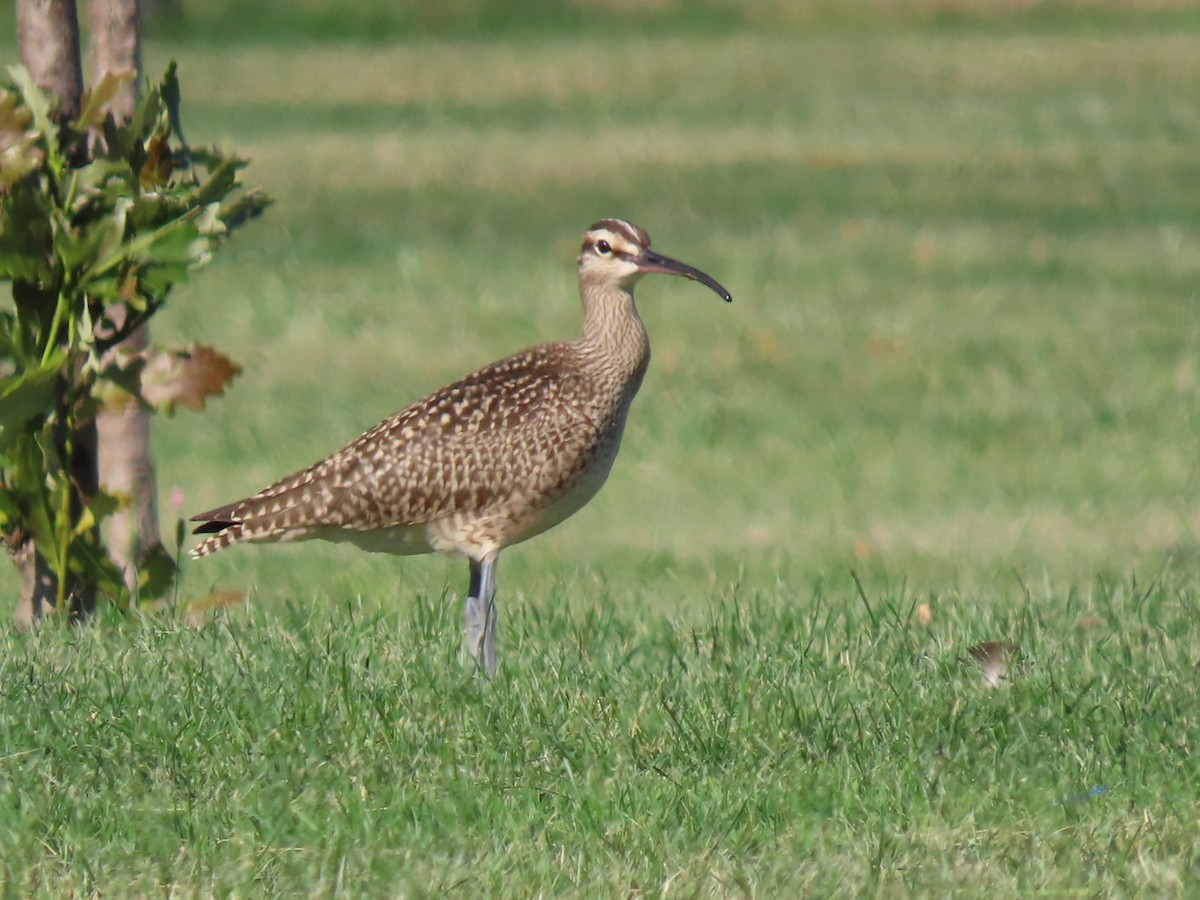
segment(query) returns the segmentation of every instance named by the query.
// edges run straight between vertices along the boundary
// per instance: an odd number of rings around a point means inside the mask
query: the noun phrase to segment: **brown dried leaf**
[[[36,136],[36,132],[31,129],[32,115],[30,111],[17,105],[17,97],[11,92],[5,91],[0,94],[0,151],[5,150],[12,146]]]
[[[150,350],[147,354],[147,362],[141,374],[141,396],[150,405],[170,413],[180,404],[196,412],[204,411],[207,397],[221,394],[229,381],[241,371],[239,366],[211,347],[199,344],[194,344],[182,351]]]
[[[32,128],[33,115],[28,109],[18,106],[16,94],[3,90],[0,94],[0,187],[12,184],[40,165],[44,154],[37,146],[38,132]]]
[[[173,171],[173,163],[171,151],[167,138],[156,134],[150,141],[147,147],[147,157],[139,173],[139,177],[142,188],[148,191],[168,182]]]

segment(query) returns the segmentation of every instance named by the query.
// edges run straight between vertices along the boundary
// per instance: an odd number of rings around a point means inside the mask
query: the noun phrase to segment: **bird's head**
[[[585,235],[579,258],[579,274],[581,285],[603,287],[614,285],[630,292],[639,279],[646,274],[657,273],[681,276],[706,285],[726,301],[731,302],[732,298],[728,290],[704,272],[652,250],[650,237],[642,228],[620,219],[604,219],[591,226]]]

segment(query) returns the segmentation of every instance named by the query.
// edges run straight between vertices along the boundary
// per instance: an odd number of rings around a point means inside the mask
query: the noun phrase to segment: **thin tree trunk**
[[[89,8],[91,67],[93,84],[97,84],[107,73],[119,74],[127,73],[132,76],[109,102],[106,109],[118,120],[132,118],[140,95],[141,59],[140,33],[141,23],[138,0],[90,0]]]
[[[137,569],[147,550],[160,543],[156,480],[151,453],[151,418],[148,412],[131,403],[118,409],[102,409],[97,418],[100,481],[107,492],[128,502],[107,519],[107,542],[112,559],[124,569],[126,584],[132,588],[136,584]],[[148,341],[148,330],[143,325],[119,346],[135,353],[145,348]]]
[[[16,0],[17,39],[20,62],[29,70],[35,84],[55,94],[60,101],[55,116],[58,121],[79,115],[82,92],[82,72],[79,44],[79,29],[75,0]]]
[[[21,579],[19,601],[14,614],[14,623],[20,630],[26,630],[55,608],[57,597],[57,580],[44,558],[37,553],[32,539],[18,536],[12,541],[6,539],[5,544],[13,563],[19,571]]]
[[[132,588],[136,584],[137,568],[147,550],[161,542],[155,476],[151,451],[151,420],[149,412],[131,404],[119,410],[103,410],[98,418],[100,482],[108,492],[128,499],[128,504],[110,518],[108,524],[108,544],[112,557],[124,570],[127,584]],[[107,109],[118,121],[132,118],[139,98],[141,73],[140,18],[138,0],[90,0],[92,76],[96,84],[108,73],[132,75],[109,102]],[[148,343],[148,331],[143,326],[116,350],[135,352],[145,349]]]
[[[53,93],[59,101],[53,116],[59,123],[79,114],[82,94],[82,70],[79,47],[79,30],[75,0],[16,0],[16,18],[19,58],[37,85]],[[24,535],[6,548],[21,574],[21,593],[14,616],[17,626],[30,626],[57,605],[58,585],[53,569],[36,550],[32,537]],[[94,423],[82,425],[75,437],[75,455],[71,461],[78,490],[94,493],[96,480]],[[94,603],[94,593],[79,585],[68,585],[68,597],[72,610],[88,613]]]

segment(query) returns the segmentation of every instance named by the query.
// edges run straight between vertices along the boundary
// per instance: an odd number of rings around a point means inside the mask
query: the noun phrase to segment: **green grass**
[[[210,3],[190,36],[160,24],[146,54],[149,73],[179,60],[188,140],[237,148],[279,203],[175,295],[154,329],[159,340],[212,342],[243,363],[243,377],[202,416],[181,413],[155,430],[164,512],[179,487],[187,514],[233,499],[320,457],[426,391],[517,348],[579,329],[572,263],[584,228],[615,214],[645,225],[659,249],[708,270],[735,293],[731,308],[685,281],[647,280],[638,290],[655,355],[610,483],[577,518],[504,556],[499,570],[503,673],[487,685],[456,663],[462,562],[378,557],[326,545],[244,548],[185,566],[180,596],[246,589],[251,607],[194,630],[159,619],[0,639],[0,876],[9,894],[217,894],[698,895],[1181,894],[1200,874],[1195,842],[1200,576],[1200,156],[1200,21],[1189,4],[1003,5],[915,1],[852,16],[843,4],[663,5],[661,19],[593,28],[567,3],[537,28],[457,20],[416,28],[320,25],[321,3],[229,27]],[[1030,661],[1004,689],[984,689],[965,651],[985,639],[1017,641]]]
[[[454,661],[454,607],[443,596],[422,596],[397,615],[355,603],[258,613],[193,630],[159,622],[6,639],[0,666],[0,854],[9,893],[137,895],[163,894],[364,895],[790,896],[1030,893],[1175,895],[1200,874],[1194,831],[1199,773],[1195,659],[1200,655],[1199,595],[1172,583],[1099,585],[1092,594],[1033,592],[1018,604],[981,607],[972,597],[934,596],[929,626],[916,624],[917,598],[896,591],[859,599],[833,586],[791,597],[727,587],[683,617],[633,616],[603,584],[585,605],[570,602],[546,580],[550,603],[521,607],[505,620],[505,674],[492,684],[472,676]],[[965,658],[968,643],[998,633],[1018,638],[1032,661],[1008,687],[988,690]]]

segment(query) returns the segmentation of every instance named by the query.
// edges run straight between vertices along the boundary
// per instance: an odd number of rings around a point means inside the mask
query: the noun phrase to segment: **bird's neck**
[[[650,351],[647,333],[636,308],[632,290],[613,285],[593,286],[581,284],[584,313],[584,334],[580,345],[586,356],[636,391],[649,363]]]

